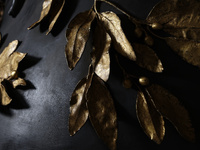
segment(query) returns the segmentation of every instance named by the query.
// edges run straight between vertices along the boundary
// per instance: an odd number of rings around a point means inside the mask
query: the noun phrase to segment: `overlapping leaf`
[[[72,69],[73,69],[79,60],[83,52],[87,41],[89,37],[90,30],[91,24],[95,17],[95,14],[93,10],[91,8],[91,10],[83,12],[79,14],[71,21],[69,25],[66,33],[67,43],[65,50],[65,54],[67,59],[69,68]]]
[[[0,89],[1,95],[0,100],[2,105],[8,105],[12,100],[8,95],[5,88],[2,84],[3,81],[6,80],[13,82],[12,83],[14,88],[18,86],[19,85],[26,85],[26,83],[23,79],[19,78],[15,80],[16,76],[16,74],[18,67],[19,62],[24,58],[26,54],[25,53],[15,52],[14,51],[16,50],[18,43],[18,41],[16,40],[14,41],[12,41],[4,50],[0,55],[0,83],[1,81],[0,87],[1,85]],[[10,80],[14,80],[15,81],[12,81]]]
[[[148,93],[151,97],[153,101],[154,104],[159,112],[170,121],[171,121],[174,126],[175,126],[177,130],[183,137],[189,141],[194,141],[195,139],[195,134],[194,129],[192,126],[190,118],[188,111],[184,108],[184,106],[180,104],[179,100],[167,90],[161,86],[156,84],[153,84],[147,88]]]
[[[148,70],[152,71],[153,72],[161,72],[163,71],[163,67],[161,61],[158,57],[156,53],[151,48],[146,45],[138,44],[134,43],[134,48],[137,58],[136,63],[140,66],[147,69]]]
[[[162,116],[156,109],[154,105],[151,100],[151,96],[150,98],[147,94],[144,94],[141,90],[140,92],[139,90],[138,95],[136,102],[136,110],[138,119],[140,123],[140,124],[144,130],[144,131],[148,136],[152,140],[159,144],[161,143],[164,137],[165,133],[164,121]]]
[[[117,15],[113,12],[109,11],[105,12],[102,12],[99,16],[99,20],[104,27],[104,28],[106,31],[110,36],[115,49],[122,55],[130,59],[131,60],[135,61],[136,59],[135,53],[131,45],[123,31],[122,27],[121,26],[121,21]]]
[[[95,31],[95,35],[93,44],[92,61],[93,65],[95,69],[95,72],[102,80],[107,81],[109,77],[110,71],[110,58],[109,51],[111,44],[111,39],[108,33],[103,29],[102,25],[98,23],[97,27]]]
[[[88,106],[90,120],[95,129],[97,133],[102,139],[108,147],[112,150],[116,150],[117,130],[117,115],[115,109],[114,103],[109,91],[108,90],[103,81],[95,74],[94,74],[92,82],[87,94]]]
[[[65,3],[65,0],[44,0],[43,5],[43,6],[39,20],[34,23],[29,27],[28,28],[28,29],[32,29],[33,28],[41,22],[45,17],[49,16],[49,21],[50,23],[48,31],[46,34],[47,34],[51,31],[59,16],[62,11],[63,8]]]

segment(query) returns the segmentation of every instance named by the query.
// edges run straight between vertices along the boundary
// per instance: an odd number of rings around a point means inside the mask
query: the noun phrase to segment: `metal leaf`
[[[188,111],[184,108],[184,106],[180,104],[179,100],[167,90],[161,86],[159,85],[153,84],[147,88],[149,95],[151,95],[153,102],[155,105],[158,111],[165,117],[175,126],[177,130],[180,134],[182,136],[186,139],[193,142],[195,139],[195,134],[194,129],[192,126],[190,118]]]
[[[111,38],[107,32],[106,34],[106,32],[101,25],[101,24],[98,23],[98,24],[95,31],[94,38],[93,46],[92,59],[92,63],[95,69],[95,73],[103,80],[106,82],[108,80],[110,72],[110,58],[109,51],[111,44]]]
[[[158,144],[160,144],[161,143],[163,139],[165,134],[165,130],[164,121],[162,116],[156,109],[149,96],[140,91],[139,90],[138,95],[136,102],[136,111],[138,119],[140,123],[140,124],[144,130],[144,131],[150,139],[154,141]]]
[[[156,53],[151,48],[146,45],[138,44],[139,43],[134,43],[134,48],[137,58],[136,63],[140,66],[147,69],[148,70],[152,71],[153,72],[161,72],[163,71],[163,67],[161,61],[158,57]]]
[[[28,26],[29,31],[31,29],[40,23],[44,18],[48,16],[50,17],[49,21],[50,23],[48,31],[46,34],[47,34],[51,31],[59,16],[62,11],[63,8],[65,3],[65,0],[44,0],[43,4],[43,8],[41,12],[41,14],[39,20],[34,23],[29,27]]]
[[[147,22],[151,24],[155,23],[159,23],[163,26],[163,30],[167,32],[176,37],[188,39],[191,39],[199,41],[200,37],[200,16],[199,12],[200,8],[200,2],[197,0],[163,0],[155,6],[150,13],[147,18]]]
[[[99,19],[102,24],[104,27],[106,31],[110,36],[112,39],[113,44],[115,49],[122,55],[130,59],[131,60],[135,61],[136,59],[135,53],[130,43],[126,37],[121,26],[121,22],[119,18],[114,12],[108,11],[109,12],[104,12],[99,15]]]
[[[95,13],[91,8],[91,10],[80,13],[71,21],[66,32],[67,44],[65,49],[65,53],[68,63],[69,68],[72,70],[75,66],[79,60],[83,52],[87,41],[89,37],[90,29],[91,24],[95,17]]]
[[[18,65],[20,61],[24,58],[26,54],[25,53],[15,52],[14,51],[16,50],[18,43],[18,41],[16,40],[9,43],[9,44],[0,55],[0,82],[2,82],[4,80],[10,80],[15,78],[17,69],[18,69]],[[7,95],[5,88],[3,85],[1,85],[0,90],[1,95],[1,99],[0,100],[2,105],[7,105],[11,102],[11,98]],[[14,81],[15,83],[19,81]]]
[[[70,108],[69,125],[69,132],[71,136],[73,135],[84,125],[88,118],[88,110],[86,104],[87,100],[86,102],[85,96],[86,82],[87,82],[86,78],[83,78],[77,85],[72,95],[70,103]]]
[[[94,74],[92,82],[87,94],[88,105],[89,115],[90,120],[97,133],[102,139],[108,147],[112,150],[116,150],[117,129],[117,115],[115,109],[114,103],[112,98],[106,86],[102,80],[95,74]]]
[[[195,41],[183,39],[171,38],[166,38],[165,40],[167,43],[172,49],[173,50],[186,61],[191,64],[200,68],[200,43],[195,42]]]
[[[24,79],[20,78],[17,79],[12,82],[13,88],[16,88],[18,86],[26,86],[26,83]]]

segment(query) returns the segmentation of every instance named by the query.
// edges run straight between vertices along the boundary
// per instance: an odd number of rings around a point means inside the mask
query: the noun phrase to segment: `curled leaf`
[[[151,97],[155,106],[160,113],[170,121],[175,126],[177,130],[183,138],[184,137],[186,140],[194,142],[193,141],[195,140],[195,134],[194,129],[192,126],[190,118],[188,111],[184,108],[184,106],[180,104],[179,100],[167,90],[161,86],[154,84],[153,84],[147,88],[147,91],[148,93]]]
[[[95,34],[93,46],[92,61],[93,65],[95,69],[95,73],[103,80],[106,82],[108,80],[110,72],[110,58],[109,51],[111,44],[111,39],[108,33],[102,28],[101,24],[98,24],[96,30],[95,29]]]
[[[65,3],[65,0],[44,0],[43,5],[43,6],[39,20],[34,23],[29,27],[28,26],[28,30],[32,29],[33,28],[41,22],[45,17],[49,16],[50,19],[49,20],[50,23],[48,31],[46,34],[47,34],[51,31],[59,16],[62,11],[63,8]]]
[[[12,82],[13,87],[16,88],[18,86],[26,86],[26,83],[24,79],[20,78],[17,79]]]
[[[146,45],[138,44],[135,43],[134,45],[134,49],[137,57],[136,63],[140,66],[147,69],[148,70],[152,71],[153,72],[161,72],[163,71],[163,67],[161,61],[158,57],[156,53],[151,48]]]
[[[25,53],[15,52],[14,52],[17,47],[18,43],[18,41],[16,40],[9,43],[9,44],[0,55],[0,81],[2,82],[4,80],[10,80],[15,78],[16,72],[17,71],[19,62],[24,58],[26,54]],[[1,83],[0,93],[1,91],[1,98],[0,100],[2,105],[8,105],[11,101],[11,99],[6,92],[5,88]],[[16,84],[19,80],[17,81],[12,81],[15,82],[15,85],[18,85]],[[20,82],[23,84],[25,84],[25,80],[24,83]]]
[[[80,13],[71,21],[66,32],[67,44],[65,50],[65,54],[67,59],[68,65],[70,69],[73,69],[79,60],[83,52],[87,41],[89,37],[90,29],[91,24],[95,17],[95,13],[91,8],[91,10]]]
[[[171,38],[166,38],[165,40],[167,43],[172,49],[173,50],[186,61],[191,64],[200,68],[200,43],[195,42],[195,41],[183,39]]]
[[[104,12],[99,15],[99,19],[102,24],[104,27],[106,31],[110,36],[112,40],[114,47],[120,54],[130,59],[131,60],[135,61],[136,59],[135,53],[130,43],[126,37],[123,31],[121,26],[121,22],[119,18],[114,12],[108,11],[109,12]]]
[[[102,80],[95,74],[94,74],[92,82],[87,94],[88,105],[89,115],[90,120],[93,126],[97,133],[102,139],[108,147],[112,150],[116,150],[117,129],[117,115],[115,109],[114,103],[112,98],[107,88]]]
[[[152,10],[149,14],[146,20],[149,24],[158,23],[163,26],[163,30],[168,33],[174,36],[179,38],[190,39],[194,40],[199,41],[200,37],[200,18],[199,20],[200,14],[199,15],[200,6],[200,2],[197,0],[163,0],[157,4]]]
[[[136,111],[138,119],[140,123],[140,124],[144,130],[144,131],[148,136],[150,139],[154,141],[158,144],[160,144],[161,143],[163,139],[165,134],[165,130],[164,121],[162,116],[156,109],[149,96],[145,94],[141,91],[140,92],[139,90],[138,95],[136,102]]]
[[[77,85],[72,95],[70,103],[70,108],[69,125],[69,131],[70,135],[74,135],[85,123],[88,117],[88,110],[86,104],[87,100],[86,102],[85,96],[86,82],[87,81],[86,78],[83,78]]]

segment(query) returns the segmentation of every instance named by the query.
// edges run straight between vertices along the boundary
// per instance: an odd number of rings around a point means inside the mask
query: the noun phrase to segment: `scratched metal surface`
[[[22,42],[17,50],[29,54],[22,62],[19,67],[21,77],[24,77],[28,84],[26,88],[19,88],[16,92],[10,91],[13,101],[8,107],[0,107],[0,150],[107,150],[107,148],[96,134],[88,121],[78,133],[72,137],[69,136],[67,124],[69,112],[69,99],[78,81],[87,74],[87,68],[90,61],[91,39],[89,41],[83,56],[75,69],[71,71],[68,69],[64,53],[64,49],[66,42],[65,35],[65,31],[70,20],[79,12],[89,9],[92,5],[93,0],[66,0],[66,6],[52,33],[46,36],[46,28],[44,23],[29,31],[26,29],[39,18],[43,0],[25,0],[20,5],[20,11],[15,8],[16,14],[12,11],[12,16],[7,15],[11,6],[12,0],[7,0],[2,24],[0,28],[3,37],[3,41],[1,45],[1,51],[11,41],[16,39]],[[145,135],[138,122],[135,112],[135,107],[136,91],[133,89],[124,89],[121,85],[122,79],[122,74],[113,62],[111,65],[111,75],[108,84],[115,101],[118,115],[118,122],[119,134],[117,144],[119,150],[131,150],[158,149],[162,150],[175,149],[184,149],[199,150],[199,140],[196,144],[192,144],[182,139],[170,123],[166,121],[166,135],[161,145],[158,145],[153,142]],[[200,82],[197,80],[190,80],[179,78],[179,75],[183,73],[187,74],[194,73],[196,78],[200,73],[194,69],[190,69],[189,73],[183,69],[178,68],[175,60],[167,64],[172,67],[171,72],[177,71],[178,75],[174,76],[170,73],[160,78],[165,85],[170,87],[184,98],[189,107],[194,118],[195,126],[198,127],[200,126],[198,119],[200,112],[196,104],[199,100],[199,89],[197,89]],[[150,10],[160,0],[114,0],[132,14],[140,18],[145,18]],[[189,66],[178,60],[178,64],[182,64]],[[105,9],[111,9],[106,4]]]

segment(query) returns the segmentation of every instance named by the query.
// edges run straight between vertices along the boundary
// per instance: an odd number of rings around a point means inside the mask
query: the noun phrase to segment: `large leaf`
[[[26,85],[25,81],[24,80],[20,78],[19,78],[16,80],[15,80],[18,67],[19,62],[24,58],[26,54],[25,53],[15,52],[14,52],[16,49],[19,41],[15,40],[10,43],[9,44],[0,55],[0,92],[1,94],[0,99],[0,103],[3,105],[8,105],[11,101],[11,99],[6,92],[6,90],[2,83],[5,80],[14,80],[12,83],[14,88],[19,85]],[[23,80],[23,83],[22,81]]]
[[[71,21],[66,32],[67,44],[65,49],[65,53],[68,63],[69,68],[72,69],[73,69],[79,60],[83,52],[87,41],[89,37],[90,29],[91,24],[95,17],[95,13],[91,8],[91,10],[80,13]]]
[[[109,51],[111,44],[111,39],[108,33],[106,33],[106,32],[101,25],[102,24],[98,24],[95,31],[95,35],[93,44],[92,61],[93,65],[95,69],[95,72],[102,80],[107,81],[109,77],[110,71],[110,58]]]
[[[144,131],[150,138],[152,140],[159,144],[161,143],[164,137],[165,133],[164,121],[162,116],[156,109],[149,96],[145,94],[141,91],[140,92],[139,90],[138,95],[136,102],[136,110],[138,119],[140,123],[140,124],[144,130]]]
[[[136,57],[132,47],[126,36],[123,31],[122,27],[121,26],[121,21],[117,15],[113,12],[109,11],[108,12],[104,12],[99,15],[99,19],[102,24],[104,27],[107,33],[111,36],[114,47],[120,54],[130,59],[131,60],[135,61],[136,59]]]
[[[88,105],[89,115],[91,122],[97,133],[102,139],[108,147],[112,150],[116,150],[117,129],[117,115],[115,109],[114,103],[109,91],[103,81],[95,74],[94,74],[92,82],[87,94]]]
[[[180,56],[186,61],[191,64],[200,68],[200,43],[195,42],[195,41],[183,39],[171,38],[166,38],[165,40],[170,47]]]
[[[133,46],[134,46],[134,48],[137,58],[136,63],[140,66],[147,69],[148,70],[152,71],[153,72],[161,72],[163,71],[163,67],[161,61],[158,57],[156,53],[151,48],[146,45],[138,44],[135,43]]]
[[[153,84],[147,88],[148,93],[152,98],[153,102],[160,113],[170,121],[172,122],[172,123],[176,128],[179,133],[186,139],[190,141],[194,141],[195,139],[195,134],[194,129],[192,126],[189,114],[182,104],[180,104],[179,100],[167,90],[161,86],[156,84]]]
[[[87,110],[86,101],[87,103],[85,96],[86,82],[87,82],[86,78],[83,78],[77,85],[72,95],[70,103],[70,108],[69,125],[69,131],[70,135],[74,135],[85,123],[88,117],[88,108]]]
[[[199,41],[200,39],[200,12],[199,14],[200,6],[200,1],[198,0],[163,0],[155,6],[150,13],[147,18],[147,22],[151,24],[155,23],[159,23],[163,26],[163,30],[169,33],[174,36],[187,39],[191,39]]]

